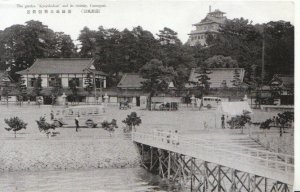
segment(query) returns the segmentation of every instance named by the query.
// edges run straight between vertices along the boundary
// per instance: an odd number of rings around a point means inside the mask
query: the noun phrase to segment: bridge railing
[[[292,184],[293,180],[294,165],[293,162],[287,159],[292,157],[288,155],[262,151],[258,150],[254,150],[256,154],[254,156],[250,148],[249,152],[245,153],[246,148],[243,148],[243,151],[232,148],[222,146],[217,144],[210,141],[203,140],[193,139],[187,137],[177,136],[173,137],[167,132],[145,133],[140,132],[136,132],[132,134],[132,139],[137,142],[143,143],[155,147],[172,151],[214,163],[234,168],[240,170],[249,172],[253,172],[253,174],[262,175],[266,177],[271,178],[287,183]],[[276,158],[272,159],[271,156],[279,156],[282,158]]]

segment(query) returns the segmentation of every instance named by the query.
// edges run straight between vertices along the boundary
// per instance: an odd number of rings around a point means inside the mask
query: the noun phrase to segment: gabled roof
[[[136,89],[140,89],[142,85],[142,82],[146,80],[139,75],[140,74],[130,73],[125,73],[122,77],[122,78],[118,84],[117,87],[120,88]]]
[[[210,79],[211,80],[207,80],[210,82],[210,87],[213,88],[218,88],[222,87],[222,86],[223,81],[227,81],[226,82],[227,87],[235,87],[233,84],[235,70],[237,70],[238,71],[240,76],[239,78],[241,83],[243,82],[244,74],[245,72],[243,68],[210,68],[211,73],[207,75]],[[189,82],[193,83],[197,83],[200,75],[197,71],[199,71],[199,68],[193,68],[190,73],[189,80]],[[188,87],[192,87],[194,86],[190,86]]]
[[[32,66],[27,69],[17,72],[17,74],[80,74],[89,72],[94,71],[98,74],[106,75],[105,74],[105,73],[99,71],[95,71],[94,68],[93,61],[92,59],[78,58],[45,58],[41,59],[38,59],[34,62]]]
[[[276,74],[275,74],[270,82],[270,85],[276,86],[293,87],[294,85],[294,76],[292,75]]]
[[[117,86],[118,88],[127,89],[141,89],[142,85],[142,81],[143,82],[147,80],[143,78],[138,74],[136,73],[125,73],[122,77],[120,81]],[[168,79],[168,83],[169,89],[174,89],[175,87],[173,81],[172,81]]]
[[[7,71],[0,70],[0,82],[6,82],[4,81],[8,82],[12,82],[12,79],[9,75]]]

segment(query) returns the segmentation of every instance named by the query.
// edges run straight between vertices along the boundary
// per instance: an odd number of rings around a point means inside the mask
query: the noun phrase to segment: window
[[[102,81],[103,80],[99,78],[95,78],[95,83],[96,81],[95,85],[96,83],[96,88],[101,88],[102,86],[101,87]]]
[[[35,83],[37,79],[35,78],[31,78],[29,84],[30,87],[34,87]]]
[[[69,86],[73,80],[76,84],[76,87],[83,87],[83,78],[73,78],[69,80]]]
[[[58,75],[49,75],[48,81],[49,87],[61,86],[61,77],[60,79]]]

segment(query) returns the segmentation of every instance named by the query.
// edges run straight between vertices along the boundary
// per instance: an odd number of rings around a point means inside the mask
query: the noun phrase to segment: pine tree
[[[42,89],[42,82],[41,75],[38,75],[38,77],[35,82],[34,84],[34,88],[33,91],[35,95],[36,96],[40,96]]]
[[[22,129],[26,129],[27,123],[26,123],[18,117],[13,117],[9,119],[4,119],[5,123],[10,127],[8,128],[4,128],[8,131],[12,131],[10,130],[14,131],[15,139],[16,137],[16,132]]]
[[[19,80],[16,85],[17,91],[18,89],[19,96],[20,106],[24,100],[24,96],[25,98],[27,94],[27,88],[25,84],[25,81],[22,75],[19,79]]]
[[[62,91],[62,89],[61,80],[57,74],[55,77],[54,87],[51,89],[52,97],[52,104],[55,104],[56,98],[63,93],[61,93]]]
[[[205,64],[201,68],[196,70],[196,73],[200,74],[197,76],[198,80],[197,86],[200,87],[201,91],[201,94],[205,93],[209,90],[210,84],[209,80],[211,79],[207,76],[211,73],[210,71]]]

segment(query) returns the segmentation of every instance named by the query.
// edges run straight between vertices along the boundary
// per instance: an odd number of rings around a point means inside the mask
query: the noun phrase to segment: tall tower
[[[219,28],[219,26],[225,22],[226,18],[224,15],[225,13],[217,9],[212,12],[211,11],[211,6],[209,6],[209,11],[204,19],[203,19],[199,22],[195,24],[192,25],[196,27],[196,30],[193,30],[188,34],[189,36],[188,44],[191,46],[194,46],[198,44],[205,46],[207,45],[206,41],[207,35],[208,33],[213,35],[213,36],[217,35]]]

